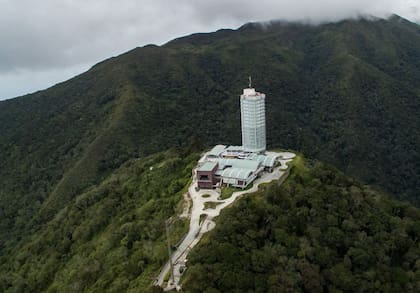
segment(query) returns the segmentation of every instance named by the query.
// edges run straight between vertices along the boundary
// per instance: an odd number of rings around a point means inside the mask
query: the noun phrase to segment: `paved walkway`
[[[171,259],[174,266],[174,282],[170,279],[165,290],[177,289],[181,289],[179,282],[186,265],[188,253],[200,240],[203,234],[213,229],[216,225],[213,219],[218,216],[223,209],[230,205],[239,197],[245,194],[256,192],[260,184],[280,179],[285,174],[288,167],[287,163],[291,161],[296,155],[288,152],[266,152],[270,155],[276,155],[281,165],[271,173],[265,172],[258,178],[254,181],[252,189],[234,192],[231,197],[223,200],[219,199],[221,193],[216,190],[204,189],[196,190],[197,181],[194,175],[193,180],[188,190],[190,196],[192,200],[192,204],[191,217],[189,231],[174,253],[172,254]],[[154,284],[163,287],[165,277],[170,272],[170,262],[168,261],[161,271]],[[205,209],[205,202],[211,202],[220,203],[214,208],[209,208]],[[200,223],[200,215],[205,215],[204,220]]]

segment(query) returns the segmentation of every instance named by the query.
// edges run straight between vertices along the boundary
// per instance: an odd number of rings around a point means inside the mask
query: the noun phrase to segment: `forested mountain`
[[[368,184],[373,184],[396,197],[419,204],[420,175],[420,26],[396,16],[389,19],[349,20],[315,26],[281,22],[247,24],[236,30],[222,30],[208,34],[197,34],[177,39],[162,46],[149,45],[99,63],[87,72],[47,90],[10,100],[0,102],[0,254],[3,273],[13,263],[13,273],[2,276],[2,285],[13,284],[31,264],[15,260],[17,251],[29,245],[53,223],[59,223],[83,195],[99,187],[123,165],[138,157],[141,161],[151,154],[173,147],[191,145],[194,150],[217,143],[240,144],[239,94],[246,85],[248,74],[253,77],[255,87],[267,95],[267,122],[268,146],[294,149],[336,166],[342,171]],[[45,282],[51,284],[53,276],[50,271]],[[85,217],[103,217],[92,212]],[[42,244],[35,252],[44,249]]]

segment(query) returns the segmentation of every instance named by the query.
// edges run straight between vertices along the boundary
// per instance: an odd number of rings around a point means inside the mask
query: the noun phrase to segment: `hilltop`
[[[192,251],[184,277],[183,288],[185,292],[418,292],[420,288],[419,236],[420,211],[412,206],[391,200],[377,191],[346,176],[333,167],[320,162],[299,157],[294,162],[290,176],[282,185],[274,183],[240,201],[233,208],[223,211],[215,229],[203,238],[200,244]]]

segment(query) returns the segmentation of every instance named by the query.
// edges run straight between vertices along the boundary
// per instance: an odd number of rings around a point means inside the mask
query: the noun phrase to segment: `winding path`
[[[176,250],[172,254],[171,259],[174,266],[174,274],[173,278],[174,282],[170,280],[164,290],[181,289],[179,283],[182,273],[185,268],[189,251],[199,242],[203,234],[213,229],[216,225],[213,219],[219,215],[222,210],[231,204],[239,197],[248,193],[253,193],[257,191],[260,184],[270,182],[273,180],[277,180],[284,176],[288,167],[287,163],[293,160],[295,154],[288,152],[266,152],[270,155],[275,155],[282,165],[274,169],[271,173],[265,172],[258,178],[254,181],[252,189],[234,192],[229,198],[223,200],[219,199],[220,194],[217,190],[206,189],[196,190],[197,182],[195,175],[193,176],[193,180],[188,190],[190,196],[192,200],[192,206],[189,231],[188,232]],[[158,277],[155,282],[155,286],[163,286],[165,278],[170,270],[170,261],[168,261],[162,269]],[[214,208],[209,208],[205,209],[205,203],[211,202],[220,203]],[[206,215],[205,219],[200,223],[200,215]],[[210,195],[205,197],[202,195]]]

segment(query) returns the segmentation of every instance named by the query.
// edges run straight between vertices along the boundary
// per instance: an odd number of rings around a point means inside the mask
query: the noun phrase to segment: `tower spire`
[[[249,88],[252,88],[252,80],[250,75],[249,78]]]

